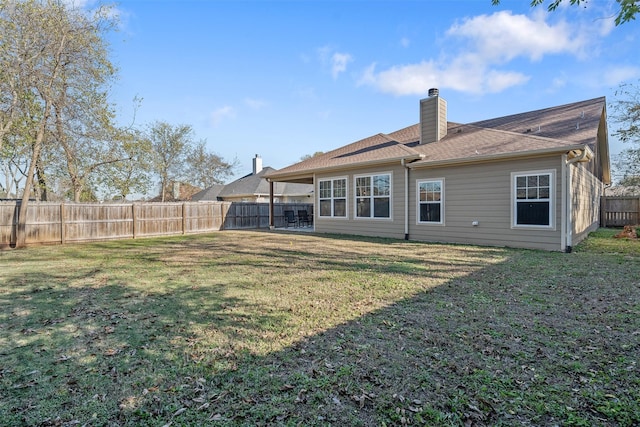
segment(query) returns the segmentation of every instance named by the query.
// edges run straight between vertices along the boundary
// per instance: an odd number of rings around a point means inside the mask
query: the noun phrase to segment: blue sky
[[[260,154],[265,166],[281,168],[298,161],[305,154],[330,150],[380,132],[388,133],[418,122],[418,103],[432,86],[440,89],[440,96],[447,100],[449,121],[469,122],[604,96],[611,102],[620,83],[640,83],[640,20],[614,27],[615,1],[593,0],[584,7],[565,5],[549,14],[544,7],[529,8],[529,1],[503,0],[500,6],[491,6],[491,0],[455,1],[355,1],[343,0],[321,1],[121,1],[117,6],[121,21],[120,31],[110,36],[112,59],[120,71],[112,95],[123,123],[131,120],[133,97],[143,98],[135,120],[139,126],[158,120],[193,126],[197,139],[205,139],[210,150],[230,161],[237,157],[239,164],[234,179],[251,171],[253,155]],[[619,152],[624,146],[610,138],[612,152]]]

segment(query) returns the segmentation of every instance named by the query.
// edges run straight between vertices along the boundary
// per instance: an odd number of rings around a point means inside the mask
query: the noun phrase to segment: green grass
[[[273,425],[434,425],[519,426],[523,425],[632,426],[640,424],[640,241],[613,239],[616,229],[597,231],[570,254],[349,237],[231,231],[205,235],[33,248],[0,253],[0,425],[58,426]]]

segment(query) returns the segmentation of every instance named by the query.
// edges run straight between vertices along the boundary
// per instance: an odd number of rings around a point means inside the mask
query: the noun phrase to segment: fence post
[[[136,204],[132,202],[132,235],[133,239],[136,239],[137,233],[137,217]]]
[[[66,237],[65,232],[66,232],[65,228],[65,215],[66,215],[64,202],[63,201],[60,205],[60,222],[61,244],[64,244],[65,242]]]
[[[186,202],[183,202],[182,207],[182,234],[184,235],[186,232],[186,213],[187,209],[186,208]]]
[[[13,213],[10,241],[10,247],[15,247],[17,244],[17,235],[18,219],[20,208],[20,201],[16,201],[14,209],[14,215]]]

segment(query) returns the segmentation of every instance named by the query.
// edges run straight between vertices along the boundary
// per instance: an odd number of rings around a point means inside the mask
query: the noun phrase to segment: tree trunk
[[[36,170],[38,185],[40,193],[39,201],[47,201],[47,187],[45,175],[44,170],[42,167],[40,160],[39,159],[36,165]]]
[[[33,185],[36,166],[39,159],[40,153],[42,146],[42,142],[44,138],[45,126],[43,121],[43,123],[38,131],[33,148],[32,156],[27,175],[23,194],[20,205],[16,230],[16,248],[23,248],[26,244],[26,227],[27,211],[29,203],[29,198]]]

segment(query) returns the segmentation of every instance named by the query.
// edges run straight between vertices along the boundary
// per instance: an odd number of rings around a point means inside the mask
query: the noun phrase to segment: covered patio
[[[275,212],[274,187],[275,182],[297,183],[314,185],[314,175],[308,175],[306,176],[276,179],[269,177],[266,178],[269,184],[269,228],[273,230],[283,230],[312,232],[315,231],[315,195],[308,209],[297,209],[292,205],[290,210],[288,207],[283,207],[281,212]]]

